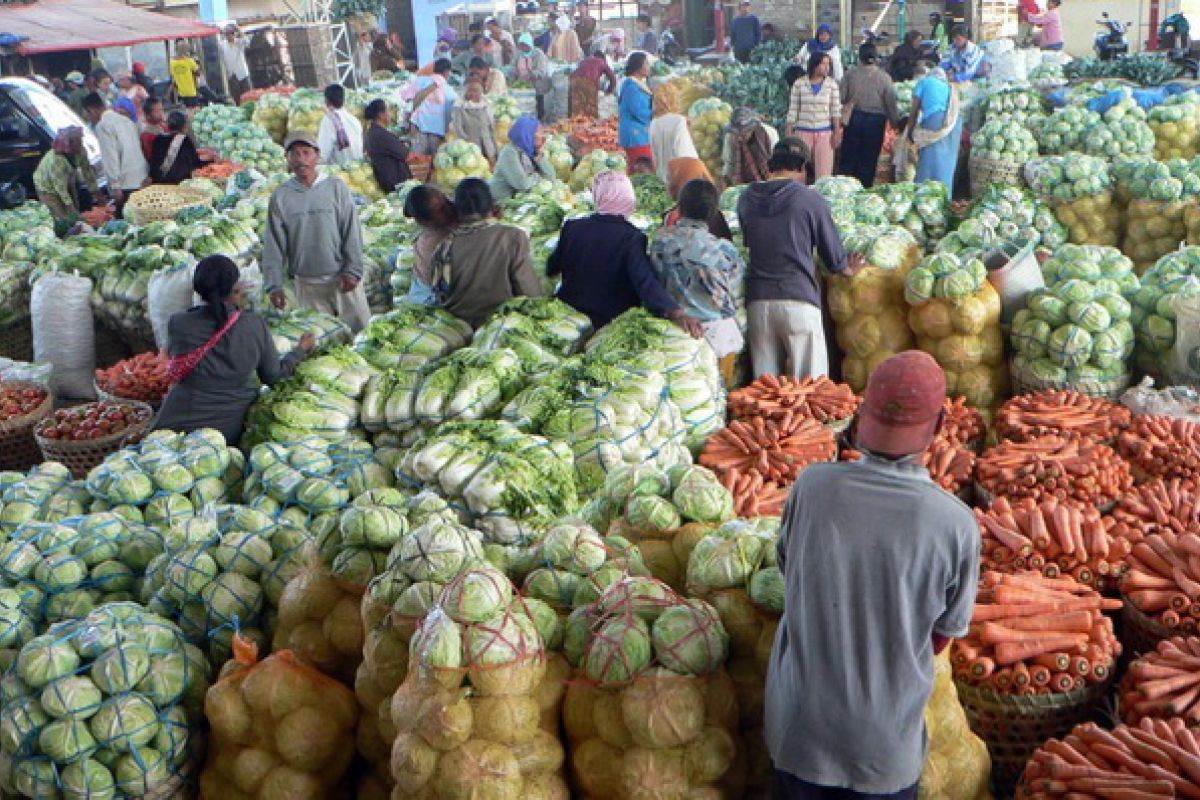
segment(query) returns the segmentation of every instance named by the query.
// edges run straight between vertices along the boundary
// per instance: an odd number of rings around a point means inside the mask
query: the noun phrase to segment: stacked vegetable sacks
[[[1185,211],[1188,201],[1200,193],[1200,175],[1195,172],[1192,164],[1181,159],[1175,159],[1167,163],[1147,160],[1136,162],[1121,182],[1129,197],[1126,212],[1126,231],[1122,249],[1133,261],[1138,273],[1144,272],[1160,257],[1176,249],[1186,236]]]
[[[1108,393],[1118,390],[1128,383],[1129,360],[1134,348],[1133,308],[1131,302],[1138,294],[1140,286],[1129,259],[1110,247],[1064,245],[1042,266],[1046,285],[1029,296],[1026,308],[1016,313],[1012,325],[1012,344],[1016,353],[1013,364],[1015,380],[1026,389],[1078,387],[1091,393]]]
[[[971,731],[954,686],[948,652],[943,651],[934,661],[934,677],[933,690],[925,710],[925,720],[929,745],[918,794],[927,800],[991,800],[990,784],[990,760],[986,745]]]
[[[912,348],[914,341],[907,320],[907,307],[904,303],[904,283],[909,272],[920,260],[920,251],[915,240],[905,229],[895,227],[869,228],[863,227],[858,235],[846,237],[847,251],[864,253],[867,265],[853,277],[831,275],[828,280],[828,304],[836,326],[837,343],[845,354],[842,365],[843,379],[857,392],[862,392],[874,367],[892,355]]]
[[[982,410],[998,406],[1008,391],[1008,371],[1004,359],[1004,342],[1000,327],[1001,305],[999,295],[988,280],[986,268],[978,258],[963,258],[947,253],[937,253],[925,259],[906,276],[904,297],[910,306],[908,322],[916,336],[918,348],[930,353],[945,370],[948,396],[963,396],[969,405]]]
[[[202,653],[186,643],[177,626],[132,602],[119,602],[102,605],[81,619],[58,623],[24,645],[4,681],[3,706],[0,710],[0,790],[28,797],[102,797],[120,799],[145,796],[174,797],[185,791],[184,774],[198,755],[192,727],[199,723],[203,695],[208,685],[208,666]]]
[[[968,167],[970,172],[972,196],[979,196],[989,184],[1020,184],[1020,168],[1026,161],[1037,156],[1037,142],[1030,130],[1006,116],[992,120],[989,107],[989,121],[972,136]]]
[[[1150,110],[1147,116],[1147,122],[1155,137],[1154,157],[1160,160],[1177,159],[1191,159],[1200,153],[1200,106],[1194,93],[1184,93],[1168,100]]]
[[[724,132],[731,118],[732,108],[728,103],[716,98],[707,98],[695,101],[688,109],[689,128],[700,157],[714,178],[723,174],[722,148]]]
[[[1097,244],[1117,246],[1120,240],[1121,222],[1119,210],[1114,206],[1111,181],[1106,161],[1093,156],[1073,156],[1053,156],[1029,162],[1025,171],[1030,184],[1039,197],[1050,204],[1059,220],[1069,228],[1071,241],[1078,244]]]
[[[392,749],[393,798],[470,797],[486,785],[488,796],[500,800],[566,797],[567,789],[561,772],[565,754],[557,736],[558,718],[542,711],[555,707],[562,688],[544,683],[547,667],[543,631],[553,636],[559,619],[551,612],[547,617],[515,596],[515,589],[504,573],[488,566],[465,572],[446,586],[433,609],[421,620],[413,638],[409,674],[391,699],[391,720],[398,734]]]
[[[434,158],[435,177],[438,184],[451,192],[466,177],[486,178],[490,177],[490,167],[477,144],[461,140],[441,144]]]
[[[706,601],[717,610],[730,641],[730,657],[726,665],[734,686],[738,705],[739,769],[744,769],[747,791],[762,795],[770,787],[771,767],[763,734],[764,693],[770,657],[784,602],[783,578],[776,561],[778,518],[763,518],[756,520],[737,520],[723,525],[698,542],[687,563],[687,592]]]
[[[624,800],[649,796],[680,797],[706,790],[723,790],[731,796],[741,796],[741,781],[736,772],[737,706],[731,682],[721,668],[727,655],[728,637],[714,608],[702,600],[680,598],[658,580],[629,577],[609,587],[595,604],[574,612],[566,627],[564,651],[578,673],[568,686],[562,717],[568,738],[572,778],[585,797]]]
[[[1141,287],[1133,299],[1134,307],[1131,317],[1136,339],[1135,353],[1138,367],[1153,375],[1166,376],[1169,370],[1169,358],[1176,341],[1176,300],[1200,295],[1200,247],[1188,246],[1165,256],[1142,276]]]
[[[268,800],[285,797],[294,800],[323,800],[345,796],[344,778],[354,756],[352,731],[358,713],[350,690],[304,663],[288,650],[278,651],[258,662],[256,647],[238,638],[234,646],[235,656],[223,669],[219,681],[208,691],[203,708],[213,731],[206,765],[199,779],[202,796],[232,800]]]

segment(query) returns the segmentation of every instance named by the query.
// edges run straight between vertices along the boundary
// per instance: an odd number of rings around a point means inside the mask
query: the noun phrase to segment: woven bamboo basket
[[[987,159],[981,157],[971,156],[968,162],[971,196],[976,197],[981,196],[988,185],[993,184],[1020,186],[1022,182],[1021,171],[1023,165],[1011,161]]]
[[[153,410],[157,411],[161,406],[163,398],[160,398],[154,401],[147,401],[124,397],[104,390],[98,382],[94,382],[95,391],[97,400],[112,403],[144,403],[150,406]]]
[[[1086,395],[1119,401],[1121,396],[1132,383],[1132,375],[1127,373],[1118,379],[1110,381],[1081,380],[1060,382],[1039,379],[1020,369],[1015,364],[1010,364],[1010,376],[1014,395],[1031,393],[1049,389],[1072,390]]]
[[[1125,654],[1130,658],[1154,651],[1158,643],[1175,635],[1185,633],[1181,631],[1173,631],[1143,613],[1127,598],[1122,595],[1123,605],[1121,612],[1121,641],[1125,648]]]
[[[0,328],[0,356],[17,361],[32,362],[34,357],[31,318],[26,318]]]
[[[407,163],[413,178],[414,179],[423,183],[427,183],[431,181],[433,166],[431,158],[430,160],[409,160]]]
[[[44,438],[34,428],[34,436],[45,461],[58,461],[66,466],[77,480],[85,478],[92,468],[98,465],[109,455],[125,446],[140,441],[149,430],[154,420],[154,412],[149,405],[135,401],[120,401],[125,404],[142,410],[142,419],[123,431],[98,438],[78,441]]]
[[[211,206],[212,200],[210,196],[203,192],[185,187],[165,184],[155,184],[131,193],[123,211],[123,216],[133,224],[141,225],[155,221],[173,220],[178,213],[186,208],[198,206]]]
[[[0,469],[20,471],[26,471],[42,461],[42,455],[33,434],[34,426],[53,411],[53,398],[47,386],[31,382],[19,381],[0,381],[0,389],[20,389],[33,388],[45,391],[46,396],[42,403],[30,413],[20,417],[13,417],[0,423]]]
[[[993,781],[1003,794],[1012,791],[1034,751],[1050,738],[1061,738],[1077,725],[1090,719],[1097,710],[1098,704],[1107,694],[1112,683],[1110,679],[1069,693],[1042,695],[1018,695],[1000,694],[990,689],[971,686],[956,681],[957,692],[972,731],[984,741],[991,755]]]

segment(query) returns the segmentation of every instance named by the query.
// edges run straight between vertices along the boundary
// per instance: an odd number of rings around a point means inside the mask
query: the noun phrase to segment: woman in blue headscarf
[[[555,169],[546,155],[540,152],[544,138],[540,124],[535,117],[527,115],[518,118],[512,125],[508,134],[509,142],[500,149],[490,186],[494,201],[501,202],[528,191],[542,180],[552,180],[555,176]]]
[[[821,24],[816,31],[816,35],[805,43],[793,61],[796,64],[806,67],[810,63],[809,58],[816,53],[828,53],[832,61],[831,75],[838,83],[842,80],[844,69],[842,62],[842,54],[835,38],[833,26],[826,24]]]

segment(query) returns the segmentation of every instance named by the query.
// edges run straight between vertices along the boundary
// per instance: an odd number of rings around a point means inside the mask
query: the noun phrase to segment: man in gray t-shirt
[[[783,515],[778,554],[786,585],[785,611],[774,644],[766,686],[765,736],[775,770],[772,797],[814,799],[856,797],[915,798],[925,754],[924,709],[932,688],[934,656],[954,637],[965,635],[972,614],[978,580],[980,539],[974,515],[964,504],[938,487],[912,456],[924,451],[941,425],[946,376],[925,352],[907,351],[882,362],[870,378],[857,423],[856,444],[865,454],[861,462],[813,465],[804,472],[793,489]]]

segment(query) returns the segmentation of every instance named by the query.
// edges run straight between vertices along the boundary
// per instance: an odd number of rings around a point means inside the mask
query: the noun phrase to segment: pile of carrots
[[[1122,537],[1134,543],[1142,541],[1146,535],[1166,531],[1181,535],[1189,532],[1200,533],[1200,504],[1197,500],[1197,488],[1195,482],[1176,479],[1165,480],[1159,479],[1136,486],[1122,496],[1109,518],[1108,524],[1113,535]]]
[[[1186,420],[1165,416],[1139,415],[1129,430],[1121,434],[1118,440],[1118,450],[1140,473],[1152,477],[1195,479],[1200,477],[1200,425]]]
[[[699,458],[700,464],[713,470],[733,495],[736,513],[743,517],[781,515],[790,487],[802,470],[812,463],[833,460],[837,454],[835,436],[828,428],[812,418],[793,416],[785,424],[757,417],[746,420],[734,420],[726,427],[709,438]]]
[[[988,510],[974,510],[981,529],[984,569],[1009,573],[1035,569],[1050,578],[1068,575],[1080,583],[1102,591],[1114,588],[1127,567],[1124,560],[1133,547],[1128,539],[1111,536],[1100,513],[1093,507],[1060,501],[1052,496],[1037,500],[1026,498],[1011,502],[1003,497],[998,497]]]
[[[983,573],[968,636],[953,642],[951,656],[955,679],[970,685],[988,687],[997,692],[1026,695],[1064,693],[1108,680],[1121,649],[1110,619],[1102,612],[1121,608],[1121,600],[1103,599],[1099,593],[1069,577],[1049,578],[1037,572],[1007,574],[991,571]]]
[[[970,486],[976,463],[976,454],[958,443],[939,436],[932,443],[928,449],[917,458],[917,462],[927,467],[933,480],[950,494],[958,494]]]
[[[246,168],[242,165],[229,161],[222,160],[209,163],[204,166],[197,169],[193,172],[193,177],[205,178],[218,181],[222,181],[227,180]]]
[[[96,370],[96,384],[101,391],[122,399],[142,401],[152,406],[158,406],[169,390],[168,367],[169,359],[166,355],[155,352],[146,352],[121,361],[106,369]]]
[[[1121,582],[1121,592],[1135,608],[1173,632],[1191,635],[1200,630],[1200,536],[1194,533],[1179,535],[1167,530],[1162,530],[1133,545],[1127,560],[1129,567]]]
[[[939,438],[955,442],[971,450],[977,450],[984,441],[987,431],[986,423],[979,410],[967,405],[965,398],[959,396],[952,400],[948,398],[944,401],[944,416]]]
[[[1190,725],[1200,724],[1200,637],[1175,637],[1159,642],[1155,651],[1146,654],[1131,663],[1119,687],[1119,706],[1123,720],[1131,726],[1147,717],[1160,718],[1181,718]]]
[[[240,103],[254,102],[260,99],[266,94],[271,93],[286,95],[290,95],[295,92],[296,87],[292,86],[275,86],[266,88],[256,89],[249,90],[243,93],[239,99]]]
[[[1200,732],[1187,726],[1182,719],[1161,720],[1145,718],[1136,726],[1119,725],[1109,732],[1092,721],[1078,725],[1063,740],[1051,739],[1036,750],[1026,767],[1022,787],[1017,796],[1026,800],[1051,800],[1057,798],[1073,800],[1157,800],[1161,798],[1183,798],[1200,799]]]
[[[996,414],[995,425],[999,438],[1016,441],[1025,441],[1045,435],[1057,435],[1067,438],[1083,438],[1111,442],[1132,422],[1132,412],[1125,406],[1108,400],[1066,390],[1044,390],[1036,393],[1014,397],[1002,405]]]
[[[846,384],[837,383],[824,376],[799,379],[785,375],[779,376],[764,374],[748,385],[731,393],[728,398],[728,407],[731,415],[738,418],[759,417],[774,421],[784,421],[793,416],[810,417],[822,423],[837,422],[851,417],[857,410],[860,400]]]
[[[1039,499],[1052,496],[1064,500],[1072,499],[1088,505],[1107,506],[1132,486],[1133,480],[1129,465],[1108,446],[1085,440],[1068,439],[1060,436],[1043,436],[1024,442],[1005,442],[985,452],[979,459],[976,478],[979,485],[995,496],[1004,496],[1014,499],[1028,497]]]
[[[93,228],[99,228],[116,216],[114,210],[111,206],[103,204],[99,204],[80,214],[80,218],[86,223]]]
[[[610,152],[621,152],[618,140],[617,118],[599,120],[586,116],[574,116],[560,121],[551,127],[554,133],[565,135],[578,149],[578,155],[583,156],[595,150],[602,150]]]

